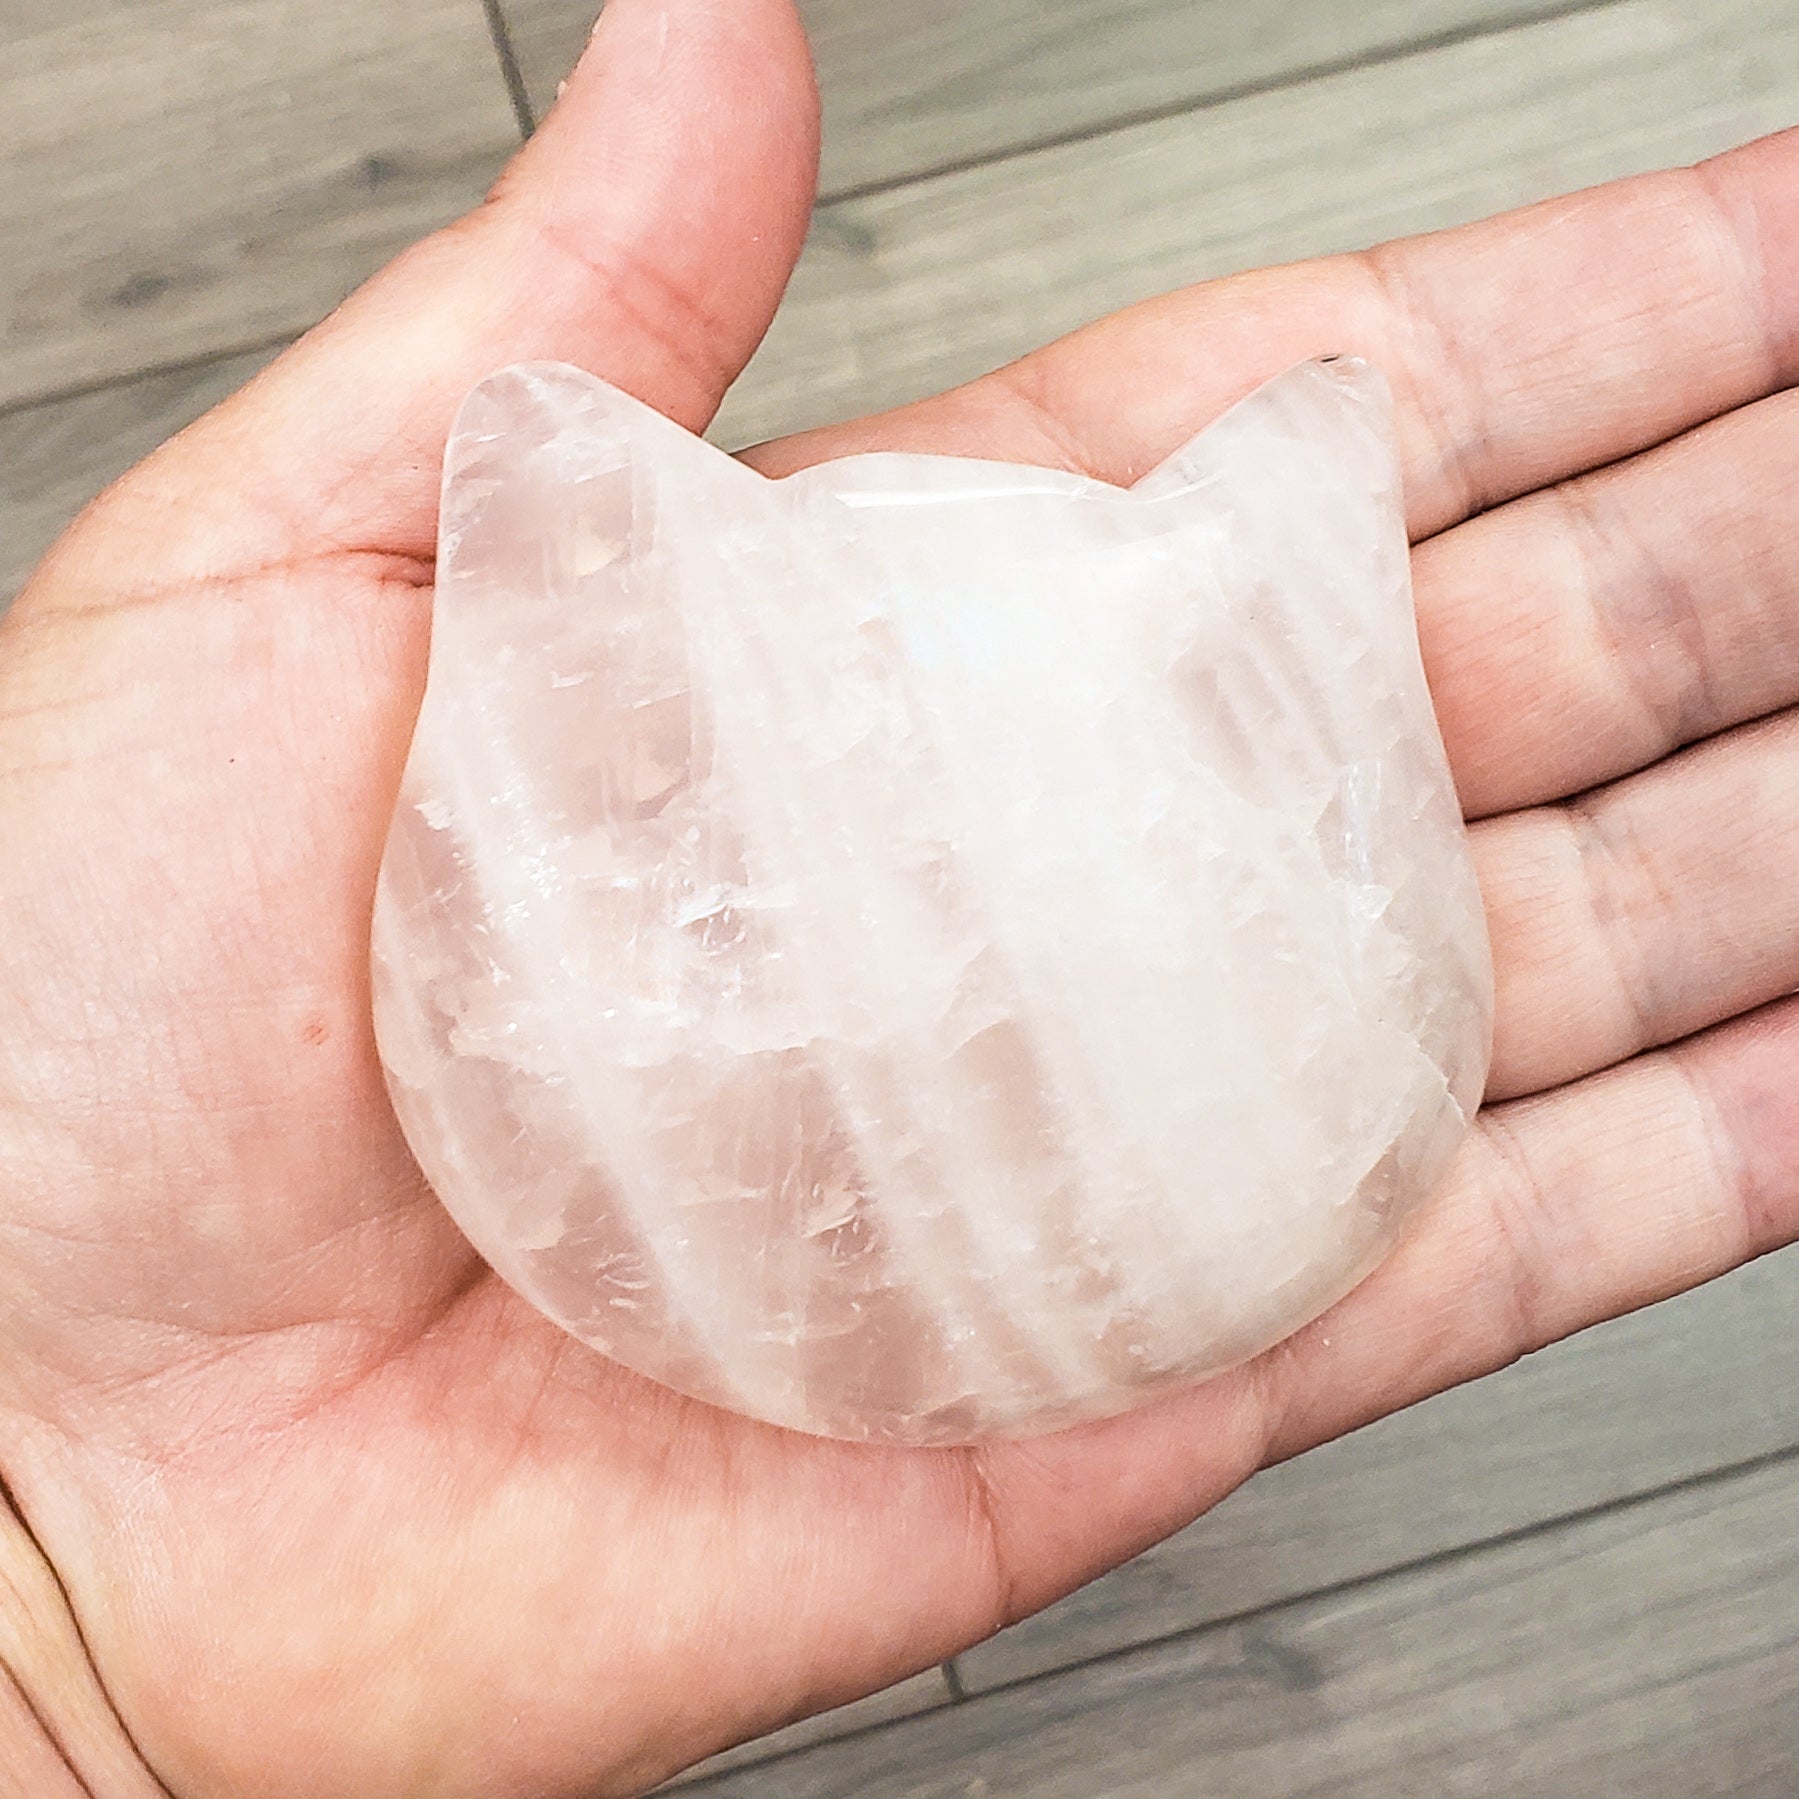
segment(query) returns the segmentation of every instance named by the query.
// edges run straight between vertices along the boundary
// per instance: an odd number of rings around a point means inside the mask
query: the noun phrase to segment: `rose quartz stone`
[[[1032,1432],[1111,1413],[1244,1360],[1314,1317],[1366,1275],[1440,1179],[1480,1100],[1493,992],[1481,901],[1419,658],[1386,389],[1365,364],[1307,364],[1257,392],[1126,492],[1066,473],[916,455],[857,456],[771,483],[597,379],[558,365],[504,370],[470,397],[449,445],[429,683],[380,879],[374,934],[375,1021],[399,1119],[436,1192],[495,1270],[593,1348],[685,1393],[800,1431],[922,1445]]]

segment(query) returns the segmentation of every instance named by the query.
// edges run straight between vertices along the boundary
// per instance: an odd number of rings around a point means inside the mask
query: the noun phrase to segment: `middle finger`
[[[1505,815],[1474,826],[1474,848],[1493,941],[1498,1003],[1490,1100],[1543,1091],[1799,991],[1799,710],[1794,710],[1679,753],[1649,770],[1572,802]]]
[[[1799,393],[1786,393],[1740,410],[1631,460],[1514,502],[1417,547],[1414,556],[1420,634],[1433,695],[1465,812],[1474,818],[1568,797],[1648,766],[1686,744],[1799,701],[1799,542],[1789,526],[1799,502]]]

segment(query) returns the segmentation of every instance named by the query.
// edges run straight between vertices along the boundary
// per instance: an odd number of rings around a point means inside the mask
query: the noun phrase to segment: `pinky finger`
[[[1331,1313],[1267,1358],[1259,1370],[1268,1416],[1267,1462],[1275,1462],[1438,1391],[1482,1375],[1593,1324],[1675,1295],[1799,1238],[1799,997],[1790,997],[1717,1028],[1552,1092],[1486,1110],[1447,1191],[1383,1268]]]

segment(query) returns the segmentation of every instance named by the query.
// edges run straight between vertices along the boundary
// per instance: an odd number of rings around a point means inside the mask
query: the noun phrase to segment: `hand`
[[[1491,905],[1501,1001],[1492,1101],[1447,1190],[1385,1267],[1323,1322],[1240,1371],[1130,1417],[1024,1445],[907,1454],[779,1434],[670,1395],[562,1338],[483,1269],[423,1186],[387,1106],[367,1020],[366,934],[375,869],[424,675],[440,447],[461,393],[510,359],[581,362],[699,429],[763,331],[803,236],[814,171],[814,95],[788,0],[617,0],[565,99],[482,212],[409,253],[247,389],[126,478],[52,552],[0,636],[0,1471],[64,1592],[114,1720],[75,1703],[62,1750],[96,1790],[201,1796],[568,1795],[633,1791],[720,1746],[927,1666],[1161,1538],[1264,1465],[1593,1322],[1685,1288],[1799,1233],[1799,933],[1799,399],[1799,136],[1376,254],[1230,279],[1138,308],[943,399],[757,452],[771,473],[874,444],[1058,464],[1126,481],[1263,378],[1314,353],[1359,352],[1385,368],[1399,395],[1424,647]],[[14,1648],[14,1683],[55,1718],[54,1668]],[[37,1607],[61,1603],[41,1563]]]

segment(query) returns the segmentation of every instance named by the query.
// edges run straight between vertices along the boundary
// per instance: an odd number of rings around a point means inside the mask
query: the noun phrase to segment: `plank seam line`
[[[1685,1494],[1701,1492],[1789,1464],[1799,1465],[1799,1442],[1734,1462],[1507,1530],[1478,1541],[1450,1547],[1283,1598],[1222,1615],[1199,1624],[1082,1657],[990,1686],[968,1691],[967,1704],[1047,1679],[1080,1671],[1287,1612],[1311,1604],[1357,1593],[1383,1582],[1469,1560],[1490,1551],[1512,1547]]]
[[[1145,126],[1365,70],[1400,64],[1410,59],[1563,21],[1581,14],[1624,10],[1637,0],[1556,0],[1500,20],[1471,22],[1265,76],[1247,79],[1196,97],[1191,96],[1135,110],[1098,123],[1032,138],[910,171],[822,192],[817,200],[820,207],[852,203],[997,164],[1098,139]]]
[[[1210,1620],[1202,1624],[1131,1643],[970,1691],[958,1672],[949,1684],[952,1697],[900,1718],[875,1721],[811,1743],[771,1752],[729,1772],[757,1771],[886,1731],[900,1731],[918,1718],[983,1701],[1037,1684],[1296,1609],[1303,1605],[1347,1595],[1394,1578],[1461,1561],[1671,1497],[1723,1485],[1789,1463],[1799,1464],[1799,1444],[1795,1444],[1516,1528],[1473,1543],[1457,1546]],[[723,1772],[684,1785],[698,1799],[713,1782],[730,1778]]]
[[[480,0],[488,31],[521,137],[527,139],[534,133],[537,121],[501,0]]]
[[[1396,64],[1413,57],[1589,13],[1622,10],[1637,0],[1559,0],[1501,23],[1473,23],[1258,80],[1236,84],[1195,101],[1191,98],[1121,116],[1098,125],[1027,141],[992,152],[820,194],[817,210],[848,204],[939,179],[1220,106],[1366,68]],[[239,356],[281,348],[303,334],[303,330],[288,329],[256,339],[223,345],[124,372],[0,400],[0,420],[40,407],[93,396],[111,389],[200,368]],[[528,137],[535,128],[535,120],[504,13],[504,0],[480,0],[519,130]]]
[[[87,381],[0,401],[0,420],[56,405],[92,397],[113,390],[199,370],[245,356],[284,349],[305,332],[287,329],[261,337],[231,344]]]

